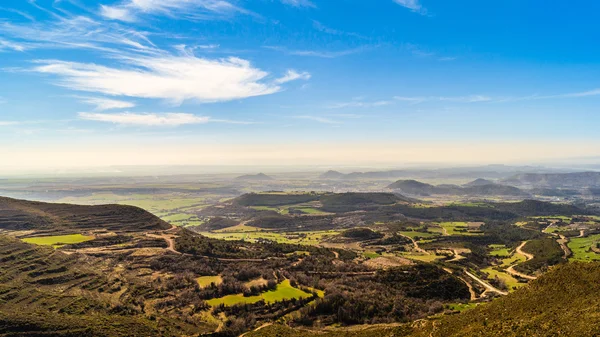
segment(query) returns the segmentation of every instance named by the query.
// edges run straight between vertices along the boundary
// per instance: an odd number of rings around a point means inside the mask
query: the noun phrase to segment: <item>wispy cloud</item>
[[[188,113],[136,113],[128,112],[110,113],[80,112],[78,115],[80,119],[84,120],[109,123],[125,126],[169,127],[174,127],[186,125],[213,123],[238,124],[243,125],[256,124],[255,122],[247,121],[240,121],[224,119],[214,119],[208,116],[200,116]]]
[[[374,46],[363,46],[351,49],[342,50],[334,51],[327,51],[305,50],[291,50],[284,47],[276,46],[265,46],[265,48],[281,52],[290,55],[326,58],[335,58],[355,54],[363,52],[374,48]]]
[[[128,126],[178,126],[192,124],[201,124],[208,123],[211,118],[187,113],[165,113],[161,114],[153,113],[132,113],[128,112],[116,113],[97,113],[81,112],[79,114],[79,118],[85,120],[111,123]]]
[[[13,45],[13,49],[38,49],[42,48],[49,49],[67,48],[72,49],[86,49],[119,55],[131,53],[158,54],[164,53],[152,43],[148,37],[148,33],[121,26],[115,23],[100,22],[85,16],[75,16],[67,17],[57,16],[56,20],[23,24],[0,21],[0,35],[3,35],[5,44],[9,43]]]
[[[314,121],[319,123],[328,124],[335,124],[333,125],[341,124],[341,122],[329,118],[317,116],[303,115],[299,115],[301,116],[295,116],[292,118],[301,119],[302,119]]]
[[[204,103],[226,101],[276,93],[281,89],[278,85],[261,82],[269,73],[252,66],[249,61],[237,58],[219,59],[215,60],[186,56],[161,56],[157,57],[140,57],[136,59],[124,59],[125,67],[107,67],[94,64],[57,61],[39,61],[42,65],[36,67],[32,70],[42,73],[55,75],[59,77],[57,84],[74,90],[101,93],[106,95],[162,99],[170,101],[175,104],[179,104],[186,100],[191,99]]]
[[[395,96],[394,99],[400,101],[408,102],[414,104],[419,104],[419,103],[436,101],[445,102],[467,103],[488,102],[495,100],[491,97],[483,95],[470,95],[468,96],[415,96],[411,97],[401,96]]]
[[[328,108],[332,109],[351,108],[368,108],[379,107],[389,105],[393,103],[392,101],[384,100],[369,102],[355,100],[348,102],[341,102],[329,105]]]
[[[110,99],[106,98],[86,97],[82,97],[81,100],[84,103],[96,106],[95,111],[102,111],[116,109],[123,109],[132,108],[136,106],[134,103],[125,101]]]
[[[366,39],[366,37],[357,33],[352,32],[348,32],[336,29],[331,28],[327,26],[326,26],[320,22],[315,20],[313,20],[313,27],[317,30],[323,32],[327,34],[341,36],[348,36],[357,38],[362,39]]]
[[[26,50],[27,49],[25,45],[19,43],[13,42],[0,38],[0,51],[5,50],[10,50],[19,51],[21,52]]]
[[[448,56],[442,56],[435,52],[427,50],[420,46],[410,43],[406,43],[402,46],[407,50],[413,55],[420,58],[428,58],[435,59],[439,61],[452,61],[457,59],[456,57]]]
[[[227,1],[223,0],[126,0],[119,4],[113,6],[101,5],[99,14],[108,19],[129,22],[138,20],[140,15],[164,15],[173,18],[191,20],[208,20],[217,18],[221,19],[230,17],[235,14],[241,13],[246,14],[251,14],[250,12]]]
[[[281,84],[296,80],[308,80],[311,78],[311,74],[307,72],[298,72],[294,70],[288,70],[286,74],[282,77],[275,80],[276,83]]]
[[[296,7],[311,7],[313,8],[317,6],[311,1],[309,0],[281,0],[282,3],[288,5]]]
[[[417,104],[427,102],[445,102],[468,103],[474,103],[487,102],[500,103],[524,101],[544,100],[555,99],[578,98],[591,97],[600,96],[600,89],[594,89],[578,92],[549,95],[541,95],[537,94],[525,96],[497,96],[479,95],[457,96],[395,96],[394,100],[401,101],[413,104]]]
[[[422,6],[419,0],[392,0],[399,5],[411,10],[412,11],[416,13],[418,13],[422,15],[426,15],[427,14],[427,10]]]

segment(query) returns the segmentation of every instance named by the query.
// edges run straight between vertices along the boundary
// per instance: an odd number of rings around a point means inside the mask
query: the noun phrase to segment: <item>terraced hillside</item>
[[[115,205],[86,206],[67,204],[57,204],[28,201],[0,197],[0,229],[9,230],[35,230],[40,233],[50,234],[69,234],[75,232],[91,231],[101,229],[108,231],[120,233],[168,229],[170,225],[140,208],[131,206]]]
[[[202,330],[171,315],[166,315],[160,320],[140,302],[136,292],[152,290],[143,286],[143,280],[116,269],[107,262],[77,254],[69,255],[48,247],[31,245],[6,236],[0,236],[0,327],[0,336],[150,336],[178,336],[194,330]]]

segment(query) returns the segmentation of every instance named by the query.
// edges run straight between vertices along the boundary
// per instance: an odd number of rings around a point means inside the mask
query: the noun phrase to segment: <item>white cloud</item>
[[[21,52],[26,50],[27,49],[25,45],[14,42],[13,42],[6,40],[0,38],[0,51],[7,49],[11,49],[12,50]]]
[[[276,93],[281,89],[277,84],[260,83],[269,73],[253,67],[248,61],[237,58],[219,59],[215,60],[186,56],[160,56],[158,57],[140,57],[136,59],[125,59],[124,62],[130,67],[120,68],[114,68],[92,64],[56,61],[40,61],[41,65],[34,68],[37,72],[56,75],[61,79],[57,84],[76,90],[101,93],[105,95],[163,99],[179,104],[188,99],[193,99],[203,103],[226,101]]]
[[[21,124],[19,122],[11,121],[0,121],[0,126],[9,126]]]
[[[277,51],[282,52],[289,55],[304,56],[312,57],[331,58],[335,58],[363,52],[370,49],[375,48],[372,46],[363,46],[351,49],[342,50],[334,51],[326,51],[304,50],[290,50],[284,47],[276,46],[263,46],[265,48]]]
[[[404,7],[409,9],[414,12],[421,14],[426,14],[427,12],[425,8],[421,5],[419,0],[392,0],[396,3]]]
[[[79,114],[79,118],[92,121],[106,122],[128,126],[178,126],[192,124],[202,124],[210,122],[210,117],[201,116],[197,116],[193,114],[185,113],[164,113],[160,114],[154,113],[133,113],[127,112],[107,114],[109,113],[97,113],[81,112]]]
[[[102,111],[114,109],[124,109],[131,108],[136,106],[134,103],[125,101],[111,99],[103,98],[86,97],[81,100],[85,104],[95,105],[97,111]]]
[[[112,6],[101,5],[100,14],[109,19],[125,21],[135,21],[138,15],[145,14],[159,14],[168,16],[174,18],[192,20],[204,20],[228,17],[236,13],[250,14],[250,12],[231,3],[231,2],[223,0],[127,0],[118,5]]]
[[[296,7],[316,7],[316,5],[312,2],[309,0],[281,0],[282,3],[288,5]]]
[[[100,10],[100,15],[106,18],[114,20],[118,20],[127,22],[131,22],[135,21],[135,17],[133,15],[131,11],[125,8],[101,5]]]
[[[281,84],[300,79],[303,80],[308,80],[311,78],[311,74],[307,72],[303,72],[299,73],[297,71],[293,70],[288,70],[285,76],[282,77],[275,80],[276,83]]]
[[[13,41],[8,42],[28,49],[45,48],[49,49],[64,48],[93,50],[118,55],[133,53],[156,54],[165,53],[153,44],[148,37],[148,33],[127,28],[115,23],[100,22],[84,16],[75,16],[71,17],[59,17],[56,21],[46,22],[36,22],[24,24],[16,24],[0,21],[0,34],[21,41],[27,41],[18,44]]]

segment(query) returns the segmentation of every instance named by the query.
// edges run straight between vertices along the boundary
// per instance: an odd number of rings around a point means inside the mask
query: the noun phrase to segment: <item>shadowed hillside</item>
[[[44,231],[48,233],[70,233],[74,231],[82,231],[103,229],[116,232],[131,232],[166,229],[170,228],[170,225],[143,209],[131,206],[117,205],[86,206],[67,204],[57,204],[28,201],[0,197],[0,229],[11,230],[31,230]]]

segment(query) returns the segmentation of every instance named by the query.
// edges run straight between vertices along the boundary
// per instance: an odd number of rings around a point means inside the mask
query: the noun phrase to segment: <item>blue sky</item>
[[[465,163],[524,162],[600,155],[597,128],[599,124],[600,74],[597,15],[600,3],[555,1],[326,0],[120,0],[4,0],[0,6],[0,155],[13,159],[2,168],[30,168],[140,164],[346,164],[392,165],[416,162]]]

